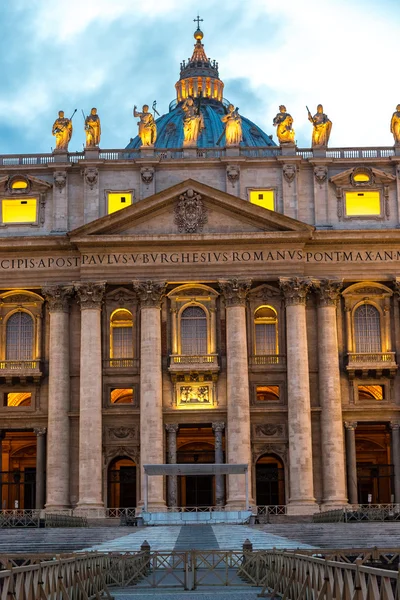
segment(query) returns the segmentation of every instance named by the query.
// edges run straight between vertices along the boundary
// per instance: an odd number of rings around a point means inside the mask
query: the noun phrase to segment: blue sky
[[[307,120],[306,103],[313,112],[320,101],[333,124],[330,146],[392,146],[393,140],[389,130],[390,116],[400,102],[399,61],[400,2],[396,0],[205,0],[198,2],[175,0],[71,0],[0,0],[0,154],[49,152],[54,144],[50,129],[59,109],[63,109],[68,117],[77,108],[70,151],[81,150],[84,140],[82,109],[87,113],[96,106],[102,121],[101,148],[122,148],[137,134],[137,124],[131,113],[134,105],[151,104],[156,99],[159,112],[164,114],[173,98],[181,60],[191,55],[193,47],[194,18],[200,9],[206,52],[210,58],[218,60],[221,79],[225,82],[225,97],[268,133],[274,133],[272,120],[282,102],[293,116],[298,146],[310,146],[311,126]]]

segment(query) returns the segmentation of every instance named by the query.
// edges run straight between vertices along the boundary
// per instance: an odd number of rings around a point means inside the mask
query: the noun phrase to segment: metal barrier
[[[45,514],[45,527],[51,528],[64,527],[70,528],[71,527],[88,527],[87,517],[55,514]]]
[[[339,509],[317,513],[313,514],[313,523],[334,523],[343,522],[347,523],[351,522],[380,521],[400,521],[400,504],[380,504],[378,505],[360,505],[357,507]]]
[[[25,527],[40,527],[40,510],[16,510],[4,510],[0,511],[0,528]]]

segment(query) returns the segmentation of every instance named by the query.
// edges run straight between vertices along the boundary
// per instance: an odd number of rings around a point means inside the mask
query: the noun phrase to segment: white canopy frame
[[[233,475],[244,474],[245,478],[245,504],[246,510],[250,510],[249,503],[248,472],[248,464],[210,464],[188,463],[186,464],[169,464],[147,465],[143,465],[145,477],[145,488],[144,511],[148,513],[148,476],[155,476],[200,475]]]

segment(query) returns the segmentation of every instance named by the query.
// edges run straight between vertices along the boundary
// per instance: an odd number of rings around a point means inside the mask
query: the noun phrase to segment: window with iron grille
[[[33,360],[34,335],[34,323],[32,317],[26,312],[21,311],[11,315],[7,322],[6,329],[6,360]]]
[[[203,355],[207,354],[207,319],[205,311],[200,306],[192,306],[187,308],[182,312],[181,319],[181,354],[186,355]]]
[[[277,354],[277,316],[275,311],[271,307],[263,306],[256,310],[254,322],[255,324],[255,355],[262,355]]]
[[[369,304],[364,304],[356,309],[354,313],[354,323],[355,345],[356,352],[363,353],[382,353],[381,335],[380,314],[376,307]]]
[[[111,321],[111,358],[133,358],[133,325],[132,314],[127,309],[121,309],[112,314]]]

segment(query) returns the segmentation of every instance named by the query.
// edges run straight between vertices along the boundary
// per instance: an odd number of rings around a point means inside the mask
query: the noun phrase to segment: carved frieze
[[[319,306],[336,306],[339,298],[340,298],[340,293],[343,285],[341,281],[324,279],[325,280],[314,281],[313,286],[317,293],[319,301]]]
[[[82,174],[86,183],[89,187],[92,190],[97,183],[98,181],[98,175],[99,177],[98,169],[94,167],[89,167],[82,170]]]
[[[307,295],[308,294],[312,284],[311,280],[304,278],[295,277],[293,278],[281,278],[279,281],[280,287],[285,298],[286,306],[304,304],[306,303]]]
[[[120,307],[125,307],[131,304],[136,302],[136,295],[132,292],[124,288],[119,288],[112,291],[107,294],[106,297],[107,304],[108,304]]]
[[[328,173],[328,167],[326,166],[320,165],[315,167],[314,168],[314,175],[315,179],[320,186],[326,181]]]
[[[240,305],[244,306],[252,283],[250,279],[244,279],[234,278],[229,280],[223,280],[219,281],[219,285],[222,293],[224,297],[225,301],[227,307]]]
[[[49,285],[42,288],[42,292],[47,300],[50,312],[68,312],[69,308],[69,302],[74,290],[72,285],[68,286],[56,285]]]
[[[107,429],[108,433],[108,439],[112,441],[113,440],[122,440],[120,439],[129,440],[138,440],[138,427],[131,427],[119,426],[117,427],[110,427]]]
[[[253,424],[252,429],[252,437],[255,439],[275,437],[278,438],[286,437],[286,432],[284,424],[265,423],[267,424]]]
[[[61,192],[65,186],[66,184],[67,179],[67,175],[66,171],[55,171],[53,175],[54,186]]]
[[[196,193],[193,189],[188,189],[184,194],[180,195],[175,207],[175,223],[177,224],[179,232],[192,233],[202,232],[204,224],[207,222],[207,209],[200,194]]]
[[[81,310],[88,309],[96,309],[100,308],[104,298],[105,288],[105,283],[101,282],[87,282],[85,283],[78,283],[74,285],[75,290],[77,293],[78,301],[81,307]]]
[[[134,290],[140,302],[141,307],[160,307],[162,299],[165,295],[166,287],[166,282],[156,282],[149,280],[143,282],[139,281],[134,281],[133,284]]]
[[[149,185],[153,182],[155,170],[153,167],[142,167],[140,171],[140,173],[141,179],[144,184],[148,186]]]

